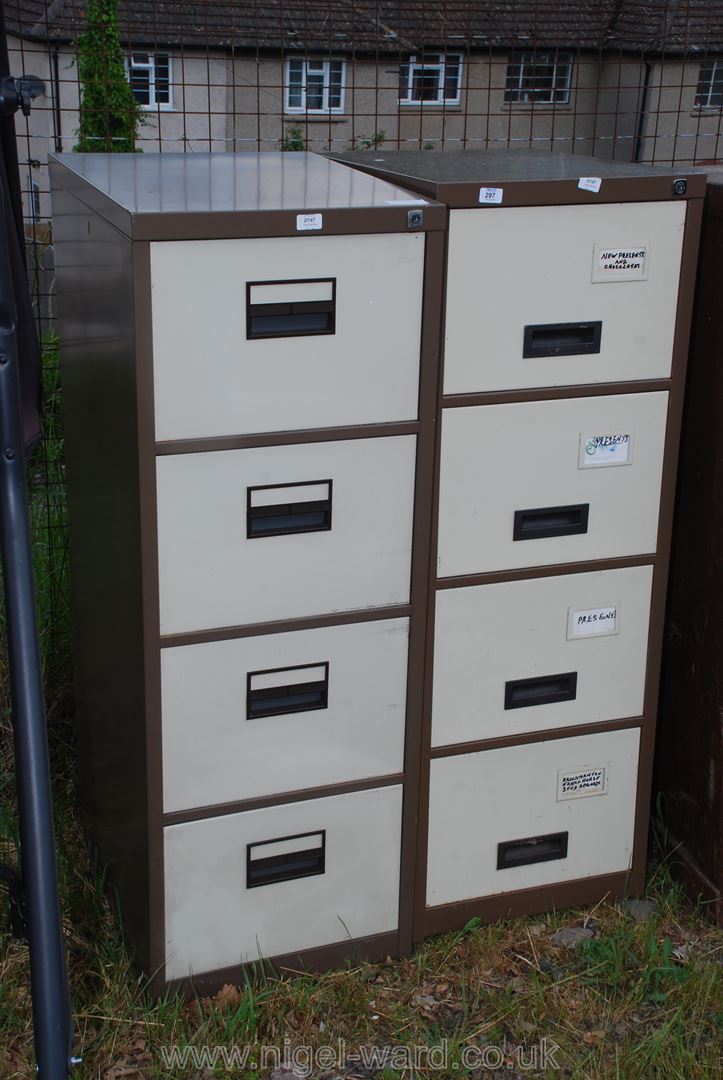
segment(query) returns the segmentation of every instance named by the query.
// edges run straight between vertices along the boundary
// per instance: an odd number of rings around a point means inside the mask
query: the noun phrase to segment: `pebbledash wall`
[[[295,148],[338,151],[382,145],[386,148],[466,150],[508,145],[571,152],[624,161],[680,165],[715,162],[721,150],[721,108],[701,108],[694,105],[701,63],[699,59],[652,61],[636,56],[575,53],[568,104],[509,104],[503,100],[509,54],[505,52],[464,53],[459,105],[405,104],[399,101],[399,59],[346,59],[344,109],[339,113],[289,113],[284,111],[284,58],[280,55],[259,58],[183,48],[171,51],[172,107],[146,111],[140,134],[140,148],[166,152],[250,151]],[[48,219],[50,212],[47,173],[47,153],[72,150],[77,137],[79,89],[75,54],[71,47],[9,37],[11,70],[31,72],[46,80],[47,94],[36,103],[30,118],[17,124],[28,218]]]

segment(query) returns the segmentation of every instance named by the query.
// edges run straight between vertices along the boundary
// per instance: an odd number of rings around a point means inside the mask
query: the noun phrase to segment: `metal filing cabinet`
[[[51,163],[57,276],[65,392],[81,768],[90,833],[117,889],[130,938],[158,993],[170,983],[206,990],[243,977],[242,966],[268,956],[279,965],[325,967],[347,956],[401,954],[411,950],[422,681],[427,607],[431,488],[445,211],[440,205],[322,158],[307,154],[151,155],[60,155]]]
[[[459,153],[354,153],[340,158],[364,171],[400,184],[448,205],[443,370],[441,381],[420,806],[420,831],[415,936],[463,925],[472,915],[494,918],[639,892],[644,884],[651,776],[675,473],[704,178],[695,175],[528,150]]]

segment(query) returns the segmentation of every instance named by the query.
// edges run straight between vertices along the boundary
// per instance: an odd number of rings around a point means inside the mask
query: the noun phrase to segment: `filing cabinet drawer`
[[[668,393],[656,392],[445,409],[442,422],[438,571],[441,577],[585,560],[653,553],[656,547]]]
[[[650,603],[653,569],[647,566],[441,590],[436,600],[432,742],[433,746],[522,734],[526,732],[640,716],[643,708]]]
[[[153,243],[151,249],[156,438],[165,440],[416,419],[417,413],[422,292],[425,239],[422,233],[289,237]]]
[[[402,787],[392,786],[169,826],[165,830],[166,977],[175,978],[334,943],[397,929],[398,921]]]
[[[663,378],[670,376],[686,203],[670,202],[451,210],[447,282],[444,394],[452,394],[550,386]]]
[[[408,619],[393,619],[181,646],[161,650],[164,780],[164,804],[166,812],[401,772],[403,767],[408,638]]]
[[[157,460],[159,561],[161,629],[165,633],[262,622],[409,602],[415,455],[415,436],[301,444],[161,457]]]
[[[640,729],[629,729],[435,759],[431,767],[427,902],[430,906],[629,870],[632,854]]]

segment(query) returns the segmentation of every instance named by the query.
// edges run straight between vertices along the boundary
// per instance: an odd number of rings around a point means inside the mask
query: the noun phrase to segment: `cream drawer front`
[[[165,828],[166,977],[176,978],[294,952],[374,934],[397,930],[398,920],[402,787],[394,786],[267,808],[171,826]]]
[[[686,202],[674,202],[451,210],[447,280],[444,392],[450,394],[535,387],[662,378],[670,375]]]
[[[425,238],[422,233],[167,242],[151,244],[152,297],[156,438],[163,440],[405,420],[417,417],[421,313]]]
[[[639,729],[629,729],[436,759],[431,764],[427,902],[430,906],[629,870],[632,856],[639,742]]]
[[[432,742],[434,746],[522,734],[534,731],[638,716],[642,715],[653,567],[631,568],[443,590],[438,591],[436,605]]]
[[[159,561],[161,627],[163,633],[245,624],[409,602],[415,455],[415,436],[290,445],[161,457],[157,460]]]
[[[401,772],[403,765],[408,638],[408,619],[395,619],[204,643],[161,650],[163,735],[164,808],[167,812]]]
[[[659,392],[445,409],[443,414],[439,522],[438,572],[441,577],[655,552],[656,545],[668,393]]]

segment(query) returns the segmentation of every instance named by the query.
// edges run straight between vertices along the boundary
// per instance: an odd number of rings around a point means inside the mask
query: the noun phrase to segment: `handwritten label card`
[[[591,434],[581,433],[580,437],[578,466],[580,469],[593,467],[625,465],[630,464],[632,459],[632,432],[609,432]]]
[[[618,630],[617,621],[617,604],[603,607],[577,610],[571,607],[568,612],[567,639],[603,636],[616,634]]]
[[[610,245],[594,244],[592,276],[592,282],[647,280],[647,268],[648,248],[646,244],[635,243],[628,245]]]
[[[559,801],[590,796],[606,794],[608,789],[608,764],[584,766],[574,770],[558,771],[557,800]]]

